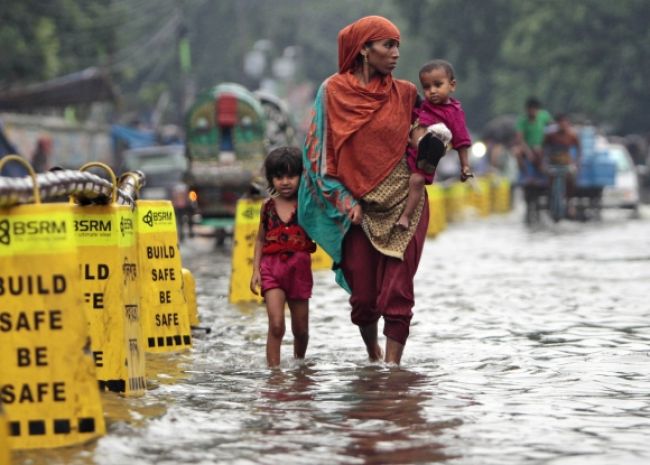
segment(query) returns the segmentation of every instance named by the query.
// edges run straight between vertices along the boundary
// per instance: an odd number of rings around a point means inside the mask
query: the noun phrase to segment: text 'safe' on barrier
[[[117,204],[114,197],[111,205],[99,205],[75,206],[73,210],[74,231],[78,248],[80,273],[82,305],[90,325],[91,347],[100,388],[120,393],[127,396],[142,396],[146,390],[145,373],[145,355],[142,323],[140,319],[138,277],[138,256],[134,213],[130,206]],[[109,172],[115,187],[115,177],[109,167],[99,164]],[[81,168],[89,167],[98,164],[92,163]]]
[[[183,290],[182,264],[178,244],[177,226],[173,206],[169,200],[137,200],[136,206],[139,265],[140,310],[143,323],[146,352],[173,352],[190,348],[192,343],[187,304]]]
[[[229,299],[230,303],[263,302],[262,296],[257,296],[250,291],[250,284],[253,268],[254,248],[259,226],[261,207],[263,203],[263,199],[240,199],[237,204],[234,230]],[[312,270],[332,269],[332,260],[322,248],[318,247],[316,251],[312,256]]]
[[[0,209],[0,348],[0,398],[9,420],[10,446],[17,449],[57,447],[85,442],[104,434],[105,428],[95,369],[90,348],[88,324],[84,312],[80,311],[82,304],[77,252],[72,211],[73,206],[68,204],[41,204],[37,187],[34,194],[37,203]]]

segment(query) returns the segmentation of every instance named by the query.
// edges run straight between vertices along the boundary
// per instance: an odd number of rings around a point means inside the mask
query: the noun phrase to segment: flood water
[[[108,434],[92,444],[59,450],[15,453],[14,464],[90,464],[107,465],[238,464],[480,464],[625,465],[650,463],[650,303],[650,215],[644,210],[643,219],[630,221],[617,214],[606,214],[601,222],[547,224],[533,231],[524,227],[520,212],[455,224],[426,244],[416,282],[416,304],[412,328],[400,368],[368,363],[358,331],[349,321],[347,295],[334,284],[331,272],[317,272],[311,308],[311,338],[306,363],[298,364],[290,360],[292,338],[289,329],[283,346],[281,370],[271,371],[265,365],[266,314],[263,307],[228,304],[229,250],[217,251],[208,239],[196,239],[182,245],[183,264],[195,274],[202,325],[212,327],[210,335],[197,334],[191,353],[148,358],[148,372],[154,386],[142,399],[125,399],[105,394]]]

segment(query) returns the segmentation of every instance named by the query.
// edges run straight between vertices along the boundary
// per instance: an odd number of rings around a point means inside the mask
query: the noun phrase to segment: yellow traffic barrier
[[[258,233],[261,208],[264,199],[240,199],[237,204],[235,218],[235,225],[233,239],[233,248],[231,264],[231,274],[229,296],[229,301],[233,303],[262,302],[263,298],[252,293],[249,286],[252,273],[255,241]],[[319,246],[312,256],[312,270],[332,269],[332,258]]]
[[[6,465],[10,465],[11,461],[11,454],[9,444],[9,440],[7,424],[7,419],[2,408],[2,406],[0,403],[0,464]]]
[[[170,201],[164,200],[137,200],[136,205],[136,226],[138,246],[139,264],[138,282],[140,289],[140,308],[144,331],[146,352],[172,352],[190,348],[192,343],[189,318],[183,288],[182,268],[174,209]]]
[[[231,273],[229,295],[229,302],[234,303],[255,302],[259,303],[263,301],[262,297],[251,292],[249,287],[252,274],[253,264],[254,247],[259,227],[260,212],[263,201],[258,199],[240,199],[237,203],[235,218],[235,223],[233,239],[233,247],[231,263]]]
[[[455,182],[450,185],[446,186],[444,190],[446,219],[449,222],[453,222],[462,219],[465,213],[465,208],[467,205],[467,190],[465,184],[460,182]]]
[[[511,187],[510,182],[508,179],[500,177],[495,177],[491,179],[492,187],[491,206],[491,210],[496,213],[505,213],[511,210]]]
[[[200,324],[196,296],[196,287],[195,280],[189,269],[182,268],[183,290],[186,302],[190,327],[196,327]]]
[[[326,253],[322,247],[317,247],[316,251],[312,255],[312,270],[332,270],[333,262],[330,256]]]
[[[444,190],[441,185],[438,184],[426,185],[428,197],[429,207],[429,215],[430,215],[427,233],[428,236],[435,236],[444,230],[447,224],[446,219],[445,201]]]
[[[37,185],[34,189],[35,204],[23,205],[0,209],[0,364],[0,401],[4,405],[9,421],[10,446],[17,449],[60,447],[85,442],[103,435],[105,427],[94,365],[90,349],[88,323],[84,313],[79,311],[82,305],[78,263],[72,208],[70,204],[41,204]],[[36,185],[36,178],[31,166],[25,163],[31,174]],[[0,170],[5,162],[18,158],[6,157],[0,164]]]
[[[80,276],[83,307],[90,324],[91,347],[100,388],[120,393],[126,396],[142,396],[146,389],[144,340],[139,308],[138,271],[138,256],[133,212],[129,206],[116,204],[116,189],[113,190],[112,205],[75,206],[73,212],[75,233],[79,255]],[[80,171],[97,166],[107,171],[115,187],[116,183],[115,175],[108,166],[98,163],[90,163],[83,166]]]
[[[488,178],[480,177],[482,178],[474,179],[470,178],[466,183],[469,201],[479,215],[479,216],[484,217],[489,215],[491,211],[491,183]]]

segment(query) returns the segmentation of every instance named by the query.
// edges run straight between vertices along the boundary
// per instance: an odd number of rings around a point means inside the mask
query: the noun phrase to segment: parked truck
[[[238,199],[260,189],[263,185],[262,164],[267,151],[275,146],[295,143],[295,133],[286,109],[280,100],[269,94],[251,92],[241,85],[233,83],[221,83],[199,95],[187,113],[185,121],[185,153],[190,163],[185,178],[186,184],[195,197],[202,225],[212,227],[219,238],[231,231]]]

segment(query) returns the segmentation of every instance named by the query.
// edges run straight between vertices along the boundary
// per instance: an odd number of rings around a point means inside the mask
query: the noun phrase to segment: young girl
[[[253,263],[253,272],[250,285],[251,291],[257,294],[260,287],[266,303],[269,324],[266,349],[267,364],[271,367],[280,365],[280,349],[285,330],[285,302],[288,303],[291,315],[291,324],[294,337],[294,358],[303,359],[307,348],[309,336],[308,315],[309,311],[308,300],[311,296],[313,282],[311,268],[311,255],[316,249],[316,245],[297,223],[296,211],[297,203],[297,192],[302,171],[302,155],[300,149],[293,147],[280,147],[271,151],[265,160],[264,169],[272,197],[264,202],[261,211],[260,225],[256,239]]]
[[[433,60],[420,68],[419,77],[425,99],[419,107],[414,109],[415,122],[413,126],[407,160],[411,173],[407,200],[405,208],[396,225],[399,228],[408,229],[411,217],[423,193],[425,184],[431,184],[438,161],[445,153],[448,142],[458,152],[461,171],[460,178],[463,183],[471,176],[468,160],[468,149],[472,143],[466,126],[464,112],[459,101],[450,96],[457,89],[453,66],[445,60]]]

